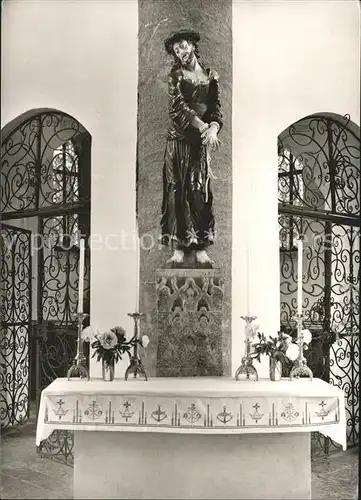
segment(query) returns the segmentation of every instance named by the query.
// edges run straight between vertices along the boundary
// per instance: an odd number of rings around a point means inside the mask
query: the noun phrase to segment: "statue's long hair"
[[[200,53],[198,43],[193,40],[194,39],[188,38],[190,39],[185,38],[186,41],[194,46],[194,53],[201,67],[205,69],[205,66],[200,59]],[[172,72],[181,68],[181,62],[172,49],[172,53],[174,58],[174,64],[172,68]]]

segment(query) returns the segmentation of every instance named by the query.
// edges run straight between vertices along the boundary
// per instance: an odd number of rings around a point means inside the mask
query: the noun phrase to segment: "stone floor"
[[[6,434],[1,438],[0,499],[72,499],[72,489],[73,469],[67,465],[46,458],[42,458],[37,454],[35,446],[35,434],[36,426],[35,421],[30,421],[25,425]],[[357,447],[344,452],[340,452],[327,458],[318,458],[312,461],[312,500],[334,499],[345,500],[358,500],[358,459],[359,451]]]

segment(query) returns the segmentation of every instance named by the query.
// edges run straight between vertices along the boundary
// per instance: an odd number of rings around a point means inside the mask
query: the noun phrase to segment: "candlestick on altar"
[[[78,295],[78,312],[76,317],[77,319],[77,352],[72,365],[69,369],[67,374],[68,378],[74,377],[87,378],[89,381],[89,373],[86,367],[86,358],[83,351],[83,341],[81,336],[83,327],[83,321],[88,315],[87,313],[83,313],[83,304],[84,282],[84,267],[85,245],[85,240],[80,238],[79,247],[79,268],[78,272],[79,276]]]
[[[89,381],[89,373],[86,367],[86,358],[83,351],[83,340],[81,336],[83,327],[83,320],[89,315],[86,313],[78,313],[77,316],[77,353],[73,361],[72,365],[69,369],[67,375],[69,381],[71,377],[76,377],[81,379],[85,378]]]
[[[299,351],[290,374],[290,381],[294,378],[298,378],[302,375],[307,376],[312,380],[313,376],[311,369],[307,366],[307,362],[303,353],[303,345],[302,322],[303,318],[302,301],[302,286],[303,282],[302,278],[303,268],[303,244],[302,223],[301,219],[301,228],[298,240],[298,276],[297,299],[297,342]]]
[[[133,373],[135,379],[139,375],[143,376],[145,381],[149,380],[148,379],[146,372],[141,359],[138,353],[138,342],[135,342],[133,354],[130,359],[130,363],[125,373],[125,380],[127,380],[129,375]],[[144,317],[144,314],[137,312],[133,313],[128,313],[128,316],[132,317],[134,321],[134,339],[137,340],[139,339],[139,323],[141,318]]]
[[[250,275],[249,252],[249,248],[247,245],[246,264],[246,299],[247,313],[247,317],[251,317],[250,310]]]
[[[258,373],[256,369],[253,365],[253,360],[251,356],[251,348],[252,340],[249,335],[250,327],[251,323],[257,318],[253,316],[241,316],[242,319],[246,321],[245,334],[246,334],[245,343],[245,354],[241,361],[241,365],[237,369],[235,375],[235,379],[239,380],[240,375],[245,375],[248,380],[252,377],[254,377],[255,381],[258,381]]]
[[[85,243],[84,239],[80,239],[79,248],[79,267],[78,274],[79,272],[78,294],[78,314],[84,313],[83,312],[83,305],[84,283],[84,265],[85,247]]]
[[[293,364],[293,368],[291,369],[290,376],[290,380],[294,379],[294,378],[298,379],[300,376],[304,376],[309,377],[312,382],[313,374],[308,365],[303,353],[303,343],[302,324],[303,314],[297,314],[297,340],[298,348],[299,352],[297,357]]]

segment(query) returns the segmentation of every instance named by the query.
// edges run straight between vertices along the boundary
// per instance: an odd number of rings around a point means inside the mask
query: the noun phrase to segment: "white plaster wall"
[[[2,126],[27,110],[40,107],[51,107],[70,114],[82,123],[92,136],[92,202],[91,225],[93,240],[91,257],[92,279],[91,299],[92,309],[92,321],[103,328],[121,324],[131,333],[133,325],[127,313],[133,311],[135,306],[135,251],[122,248],[114,235],[118,235],[123,231],[130,235],[135,229],[135,162],[136,140],[137,74],[137,2],[133,0],[109,1],[79,1],[75,0],[33,1],[29,2],[11,0],[3,3],[2,15]],[[91,371],[93,375],[100,374],[99,366],[92,362]]]
[[[135,164],[137,85],[137,2],[133,0],[105,1],[47,0],[9,0],[2,5],[2,126],[27,110],[39,107],[52,107],[68,113],[80,121],[92,135],[92,210],[91,227],[93,236],[91,290],[92,322],[104,328],[120,322],[131,334],[132,324],[126,313],[134,310],[136,291],[136,253],[129,236],[122,248],[118,237],[121,233],[131,235],[135,229]],[[258,315],[262,330],[270,334],[279,327],[279,269],[277,207],[277,137],[287,126],[307,114],[325,111],[351,114],[351,119],[358,124],[359,110],[359,11],[357,1],[333,0],[323,2],[297,1],[262,2],[234,0],[233,9],[233,181],[234,193],[232,290],[233,294],[233,338],[232,371],[238,365],[243,352],[243,323],[239,316],[246,313],[246,245],[250,252],[250,313]],[[91,375],[100,375],[100,366],[92,362]]]
[[[233,368],[238,364],[243,350],[242,339],[243,321],[238,317],[246,312],[246,296],[245,292],[246,244],[250,249],[251,286],[250,291],[251,313],[258,316],[262,331],[272,334],[279,326],[279,266],[277,210],[277,137],[286,127],[306,115],[319,112],[349,113],[353,121],[359,125],[360,112],[359,7],[356,1],[256,1],[233,0],[233,184],[234,192],[232,293],[233,297],[233,339],[232,360]],[[266,375],[266,366],[259,371]]]

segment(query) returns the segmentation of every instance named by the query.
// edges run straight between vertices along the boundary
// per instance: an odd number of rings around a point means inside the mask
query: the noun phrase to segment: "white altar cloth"
[[[119,379],[109,382],[98,380],[70,380],[58,378],[42,391],[37,426],[36,442],[37,446],[56,429],[80,431],[110,431],[203,434],[294,433],[318,431],[340,444],[346,449],[346,426],[344,394],[342,390],[319,379],[282,380],[276,383],[268,380],[252,381],[239,381],[225,377],[199,377],[195,378],[154,378],[148,381],[130,379],[126,381]]]

